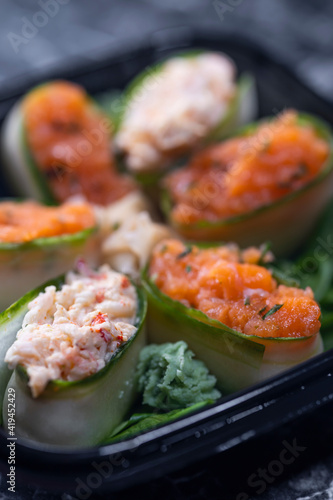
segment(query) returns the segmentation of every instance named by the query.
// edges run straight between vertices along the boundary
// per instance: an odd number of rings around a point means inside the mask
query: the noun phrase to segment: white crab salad
[[[231,60],[223,54],[215,53],[205,53],[190,57],[174,57],[165,63],[162,70],[156,73],[148,74],[141,87],[133,96],[124,115],[122,124],[116,138],[116,147],[126,155],[126,161],[129,169],[138,172],[153,170],[159,168],[163,168],[171,158],[185,152],[216,127],[226,114],[231,99],[235,93],[235,68]]]
[[[42,393],[49,381],[55,380],[76,381],[94,374],[105,366],[119,347],[133,336],[137,330],[134,325],[137,311],[137,296],[135,288],[127,277],[110,269],[107,265],[100,267],[97,272],[91,271],[81,259],[77,266],[77,272],[69,272],[66,276],[65,283],[59,291],[55,286],[49,286],[33,300],[29,304],[22,326],[15,341],[6,354],[5,360],[13,370],[18,364],[26,368],[33,397],[37,397]]]

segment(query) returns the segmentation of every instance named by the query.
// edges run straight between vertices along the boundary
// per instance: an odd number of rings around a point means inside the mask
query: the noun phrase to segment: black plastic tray
[[[333,366],[333,349],[279,376],[223,399],[209,408],[165,426],[120,443],[73,452],[54,452],[29,445],[22,440],[16,442],[16,480],[64,492],[77,489],[79,484],[84,484],[93,492],[121,490],[142,482],[146,482],[219,453],[226,453],[230,450],[255,440],[259,443],[284,429],[298,429],[291,437],[302,435],[308,441],[310,428],[313,440],[317,434],[332,436],[333,380],[331,373]],[[137,73],[157,60],[174,51],[195,47],[224,51],[234,59],[240,71],[250,71],[256,78],[259,101],[259,117],[274,114],[284,108],[293,107],[320,115],[333,125],[333,106],[314,93],[295,76],[292,71],[247,40],[224,38],[219,33],[203,34],[186,30],[176,36],[172,34],[157,38],[149,45],[123,47],[117,55],[103,56],[103,60],[79,67],[72,64],[22,79],[0,96],[0,121],[18,98],[34,85],[46,79],[65,78],[83,84],[89,93],[98,94],[113,89],[121,89]],[[5,476],[8,472],[6,434],[0,429],[0,466]],[[11,194],[1,178],[1,195]]]

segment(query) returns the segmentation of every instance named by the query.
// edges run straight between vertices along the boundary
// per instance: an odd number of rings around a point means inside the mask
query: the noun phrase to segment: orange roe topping
[[[92,319],[91,324],[93,326],[97,324],[101,324],[106,322],[108,319],[108,317],[106,313],[104,313],[98,312],[96,316]]]
[[[17,202],[0,202],[0,242],[15,243],[24,243],[35,239],[76,233],[88,228],[95,226],[95,216],[92,207],[88,204],[84,203],[76,204],[66,204],[56,207],[43,206],[31,201],[21,203]]]
[[[297,123],[297,114],[291,110],[282,114],[276,120],[261,125],[251,134],[244,137],[234,138],[208,148],[194,156],[187,166],[169,175],[165,182],[174,204],[172,216],[177,223],[186,224],[204,220],[214,221],[239,215],[269,204],[303,187],[317,176],[329,153],[329,147],[326,141],[318,136],[312,126]]]
[[[209,317],[215,319],[244,334],[265,337],[304,337],[316,334],[320,328],[320,309],[314,299],[312,290],[308,287],[304,290],[277,284],[269,270],[259,265],[260,255],[258,250],[257,264],[253,262],[255,253],[253,248],[242,252],[234,245],[205,249],[200,249],[194,246],[187,247],[178,240],[166,240],[155,247],[149,269],[149,274],[157,286],[163,293],[185,305],[202,311]]]
[[[76,194],[83,194],[88,201],[101,205],[105,205],[121,198],[135,188],[133,181],[127,177],[121,175],[116,172],[110,144],[112,125],[108,117],[103,113],[91,102],[83,89],[77,85],[67,82],[58,81],[38,87],[27,95],[23,104],[24,121],[28,144],[38,167],[45,176],[53,194],[57,201],[61,202]]]

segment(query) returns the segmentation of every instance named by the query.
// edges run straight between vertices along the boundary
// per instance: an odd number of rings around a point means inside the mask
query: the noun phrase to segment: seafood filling
[[[218,125],[227,112],[229,104],[235,93],[235,69],[232,63],[225,55],[211,53],[192,57],[178,57],[166,62],[162,70],[158,73],[149,75],[144,82],[138,96],[130,102],[125,114],[122,126],[116,139],[118,148],[126,154],[129,168],[138,172],[163,167],[166,162],[192,147]]]
[[[113,271],[105,264],[96,273],[87,268],[84,262],[78,261],[78,272],[68,272],[65,283],[59,291],[55,286],[49,286],[32,301],[28,305],[28,310],[16,340],[7,352],[5,359],[11,369],[19,365],[26,368],[32,394],[35,398],[42,393],[49,381],[59,379],[70,381],[80,380],[101,370],[109,361],[120,346],[131,338],[137,330],[134,325],[137,311],[137,297],[135,289],[126,276]]]

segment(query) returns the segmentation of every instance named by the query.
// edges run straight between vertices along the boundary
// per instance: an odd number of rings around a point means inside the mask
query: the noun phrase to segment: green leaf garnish
[[[192,246],[188,246],[185,250],[176,256],[176,260],[181,259],[186,256],[192,252]]]
[[[299,288],[301,285],[300,280],[296,278],[295,273],[297,270],[296,266],[290,263],[289,264],[289,270],[286,266],[282,269],[275,266],[268,266],[267,268],[271,273],[274,279],[280,284],[287,285],[285,286]]]
[[[246,297],[244,301],[244,305],[250,305],[250,298],[248,297]]]
[[[189,265],[187,265],[185,269],[188,274],[192,269],[193,268]]]
[[[264,320],[268,317],[272,315],[280,309],[285,304],[276,304],[266,313],[262,316],[263,321]]]
[[[267,306],[266,305],[261,309],[259,310],[258,314],[260,315],[266,310]]]
[[[271,250],[271,246],[272,246],[271,242],[266,242],[262,245],[261,249],[261,253],[260,257],[258,261],[258,265],[261,266],[262,266],[266,263],[264,261],[265,257],[270,250]]]
[[[202,402],[196,403],[186,408],[174,410],[166,413],[153,413],[149,414],[145,413],[132,415],[129,420],[123,423],[115,429],[109,437],[103,440],[103,444],[128,438],[149,430],[173,421],[192,412],[200,409],[214,402],[213,400],[207,400]]]

